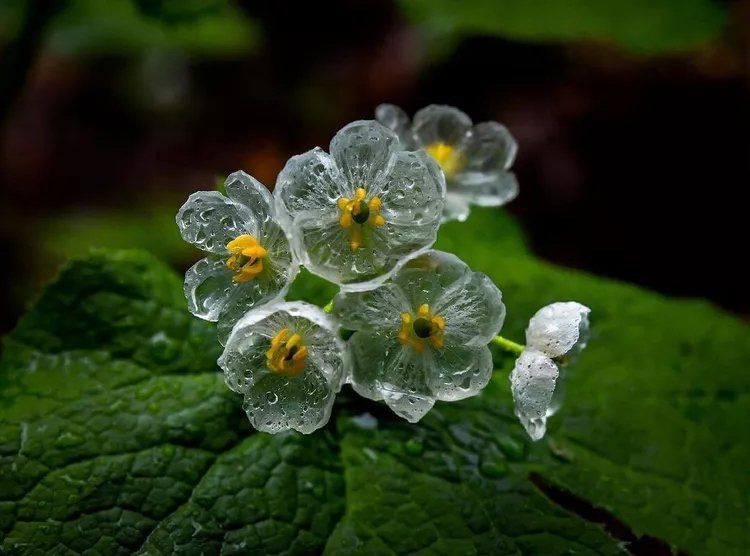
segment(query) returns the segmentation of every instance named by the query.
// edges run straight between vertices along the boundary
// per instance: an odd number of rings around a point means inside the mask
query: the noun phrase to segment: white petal
[[[556,302],[542,308],[530,319],[526,334],[527,344],[553,358],[565,355],[575,355],[584,348],[588,339],[589,322],[588,317],[590,309],[582,304],[575,302]]]
[[[257,222],[261,224],[269,219],[273,219],[273,199],[271,194],[265,186],[253,177],[242,171],[236,171],[228,176],[225,182],[225,188],[230,199],[251,209]]]
[[[374,120],[360,120],[351,123],[340,130],[333,138],[330,145],[330,152],[349,187],[354,191],[357,187],[363,187],[368,190],[380,181],[387,170],[393,152],[398,146],[398,139],[394,132]]]
[[[548,356],[534,349],[526,348],[516,361],[514,368],[510,375],[511,389],[515,405],[515,413],[531,438],[535,440],[541,439],[546,431],[546,423],[549,409],[558,376],[558,368]]]
[[[277,216],[288,223],[300,213],[336,209],[338,199],[343,196],[352,198],[355,189],[349,186],[336,167],[332,157],[319,148],[315,148],[305,153],[290,158],[278,176],[274,192]]]
[[[439,225],[439,218],[444,207],[446,186],[443,174],[436,162],[425,151],[403,152],[394,156],[393,165],[377,188],[373,189],[372,194],[381,197],[381,212],[387,223],[393,225],[431,226],[436,232]]]
[[[410,119],[406,113],[399,107],[392,104],[381,104],[376,107],[375,113],[375,117],[377,121],[396,133],[399,139],[400,144],[400,148],[407,150],[414,150],[418,147],[412,132]]]
[[[467,266],[465,276],[445,288],[434,307],[433,312],[443,316],[445,320],[445,342],[450,344],[473,346],[486,346],[500,332],[505,318],[506,310],[502,300],[502,294],[495,284],[484,273],[472,272]]]
[[[491,378],[493,367],[491,352],[487,346],[477,347],[447,346],[427,352],[428,360],[425,365],[428,370],[431,391],[437,400],[450,401],[455,401],[476,395],[485,387]]]
[[[471,129],[472,123],[470,118],[463,112],[453,107],[442,105],[430,105],[420,110],[415,114],[413,122],[413,131],[419,143],[424,146],[429,146],[436,143],[444,143],[451,146],[457,145],[463,141]]]
[[[518,197],[519,189],[517,179],[513,173],[502,170],[488,172],[462,171],[453,176],[448,185],[448,194],[461,197],[468,203],[480,206],[503,206]]]
[[[226,257],[213,255],[202,259],[189,268],[185,275],[184,289],[189,311],[194,315],[205,320],[216,321],[224,306],[236,288],[238,284],[231,279],[235,274],[226,267]]]
[[[241,205],[214,191],[201,191],[192,194],[178,212],[176,217],[176,221],[184,240],[205,251],[216,253],[226,253],[226,244],[241,234],[248,234],[256,236],[259,232],[259,221],[250,208]]]
[[[362,331],[354,334],[348,343],[352,356],[352,374],[350,380],[355,391],[364,397],[377,401],[382,400],[398,415],[412,423],[419,421],[433,406],[435,400],[429,389],[428,381],[422,361],[413,351],[396,342],[393,337],[387,337]]]
[[[382,330],[390,328],[399,329],[401,324],[401,314],[411,309],[399,288],[394,283],[386,283],[376,289],[362,292],[339,293],[334,299],[334,314],[345,328],[357,330]]]

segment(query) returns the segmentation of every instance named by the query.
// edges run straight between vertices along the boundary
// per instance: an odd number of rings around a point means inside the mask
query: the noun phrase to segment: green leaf
[[[22,554],[162,554],[181,553],[274,554],[466,554],[613,554],[650,546],[669,546],[696,554],[743,554],[748,547],[750,428],[750,378],[744,371],[750,350],[749,327],[702,301],[672,300],[634,287],[554,267],[529,256],[514,222],[500,211],[475,210],[468,223],[445,225],[438,243],[490,275],[502,288],[509,315],[503,334],[522,341],[525,322],[542,304],[572,298],[591,306],[594,338],[567,380],[567,405],[550,422],[549,437],[533,445],[513,416],[507,376],[513,359],[498,352],[496,377],[479,397],[455,403],[440,403],[418,426],[399,421],[382,405],[362,400],[345,387],[328,428],[309,436],[254,434],[242,413],[239,399],[226,388],[214,364],[219,352],[213,326],[191,317],[185,308],[180,279],[150,256],[136,252],[95,252],[66,266],[4,342],[0,376],[0,551]],[[325,285],[304,273],[294,287],[295,296],[322,301],[329,293]]]
[[[725,23],[726,11],[719,3],[708,0],[610,0],[606,2],[593,2],[589,0],[465,0],[458,2],[450,0],[400,0],[401,7],[408,16],[427,30],[439,44],[449,37],[469,34],[494,35],[529,41],[557,41],[596,40],[615,43],[632,50],[642,52],[666,52],[692,49],[717,36]]]

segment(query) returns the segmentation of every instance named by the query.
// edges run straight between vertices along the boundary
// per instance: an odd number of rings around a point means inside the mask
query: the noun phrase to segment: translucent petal
[[[189,311],[194,315],[205,320],[216,321],[224,306],[238,285],[232,278],[234,274],[226,266],[226,257],[213,255],[197,261],[185,274],[184,289]]]
[[[315,148],[305,153],[290,158],[278,176],[274,192],[277,216],[288,223],[300,213],[312,211],[321,211],[335,209],[337,201],[341,196],[352,197],[356,187],[348,184],[339,173],[331,156],[319,148]]]
[[[487,346],[478,347],[452,346],[447,345],[443,348],[425,352],[426,358],[425,366],[428,370],[430,390],[436,399],[446,401],[455,401],[476,395],[485,387],[491,378],[493,366],[491,352]]]
[[[430,105],[418,111],[415,115],[413,121],[413,131],[419,144],[426,146],[442,143],[452,146],[457,145],[465,139],[472,126],[472,121],[465,113],[453,107],[442,105]]]
[[[459,196],[469,203],[481,206],[501,206],[515,199],[519,192],[518,182],[514,174],[503,170],[483,172],[462,171],[453,176],[448,185],[449,195]]]
[[[428,387],[428,379],[421,359],[411,350],[396,342],[393,337],[361,331],[354,334],[348,342],[352,357],[352,374],[350,380],[355,391],[364,397],[377,401],[382,400],[399,416],[413,423],[419,421],[432,407],[435,401]]]
[[[273,197],[267,188],[257,180],[243,171],[236,171],[228,176],[225,182],[225,188],[230,199],[251,209],[256,221],[261,225],[269,220],[273,219]]]
[[[400,144],[400,148],[407,150],[416,150],[417,146],[411,127],[411,122],[407,114],[398,106],[391,104],[380,104],[375,111],[375,117],[378,122],[395,132],[399,139]]]
[[[398,330],[401,324],[401,313],[412,310],[399,288],[394,283],[386,283],[376,289],[362,292],[339,293],[334,299],[334,308],[333,313],[345,328],[357,330],[384,330],[391,329]]]
[[[441,315],[445,320],[445,342],[451,344],[473,346],[486,346],[499,332],[502,327],[506,312],[501,293],[495,284],[484,273],[472,272],[467,266],[465,275],[443,291],[434,306],[433,313]]]
[[[483,122],[475,126],[467,138],[461,145],[460,149],[463,162],[463,168],[473,172],[487,172],[499,170],[506,170],[513,164],[517,151],[517,143],[506,127],[497,122]]]
[[[383,179],[373,190],[373,194],[379,196],[382,202],[381,213],[389,226],[396,225],[431,226],[436,232],[445,201],[445,182],[442,171],[432,157],[423,151],[408,152],[404,151],[395,154],[392,166]]]
[[[447,288],[456,287],[468,280],[471,272],[467,265],[456,256],[442,251],[431,250],[408,261],[393,277],[393,282],[400,288],[411,307],[415,311],[421,304],[427,304],[434,308]]]
[[[374,120],[361,120],[350,123],[340,130],[333,138],[330,145],[330,152],[345,180],[353,191],[359,186],[368,189],[380,181],[387,170],[393,152],[398,146],[398,139],[394,132]]]
[[[370,226],[362,226],[362,246],[354,251],[350,246],[351,229],[342,228],[339,224],[339,213],[331,211],[324,213],[315,213],[311,212],[298,216],[293,225],[293,233],[295,248],[305,267],[313,273],[338,284],[348,291],[361,291],[373,288],[384,282],[415,249],[427,249],[435,237],[431,229],[419,226],[409,227],[377,228]]]
[[[335,397],[334,393],[324,376],[309,363],[304,372],[296,376],[285,376],[270,372],[265,374],[250,387],[244,397],[243,407],[252,425],[258,430],[273,434],[292,429],[304,434],[309,434],[322,427],[328,422]]]
[[[470,207],[467,198],[459,194],[455,194],[448,190],[446,194],[446,201],[441,220],[444,222],[455,220],[462,222],[466,221],[470,213]]]
[[[246,234],[257,236],[259,229],[259,221],[250,209],[231,200],[217,192],[201,191],[191,195],[183,206],[179,210],[176,217],[176,221],[184,240],[194,245],[200,249],[214,253],[225,253],[227,244],[239,235]]]
[[[272,220],[268,220],[264,225],[262,242],[267,251],[267,255],[263,260],[264,267],[262,272],[250,281],[239,283],[233,282],[234,286],[228,299],[218,316],[217,334],[220,342],[224,345],[234,324],[249,310],[260,305],[276,301],[283,297],[287,292],[298,271],[298,264],[291,252],[291,247],[286,236],[280,226]]]
[[[590,309],[582,304],[575,302],[556,302],[541,308],[530,320],[526,332],[527,345],[540,351],[552,358],[560,357],[567,354],[574,355],[580,352],[585,346],[588,339],[589,322],[588,317]]]
[[[545,435],[547,417],[558,375],[558,368],[548,356],[534,349],[525,349],[516,361],[514,368],[510,375],[511,389],[515,404],[515,413],[531,438],[538,441]]]
[[[346,375],[348,360],[343,343],[336,334],[337,323],[319,308],[302,302],[268,305],[248,313],[237,323],[229,337],[226,347],[218,362],[224,372],[226,381],[230,388],[245,395],[244,407],[253,425],[260,430],[274,433],[291,428],[304,433],[312,432],[327,422],[335,393],[339,391]],[[302,337],[302,343],[308,348],[308,358],[304,370],[297,376],[283,376],[273,371],[267,366],[266,353],[274,337],[284,328]]]

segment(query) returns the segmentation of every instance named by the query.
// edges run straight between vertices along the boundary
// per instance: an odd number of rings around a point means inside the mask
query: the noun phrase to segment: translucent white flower
[[[430,251],[408,262],[386,283],[372,291],[338,294],[334,300],[334,312],[344,327],[355,330],[348,343],[352,359],[352,372],[349,380],[360,395],[373,400],[383,400],[395,413],[411,422],[416,422],[432,408],[436,400],[453,401],[475,395],[487,384],[492,372],[492,360],[488,344],[500,330],[505,316],[505,310],[500,291],[486,275],[471,271],[466,264],[452,254],[436,251]]]
[[[508,170],[513,163],[517,150],[517,144],[507,128],[496,122],[485,122],[473,125],[471,119],[463,112],[450,106],[430,105],[417,112],[412,122],[402,108],[389,104],[380,104],[376,110],[376,119],[397,133],[403,148],[408,150],[423,149],[437,161],[445,174],[447,190],[444,220],[464,220],[468,217],[470,204],[485,206],[501,206],[513,200],[518,195],[518,184],[514,174]]]
[[[434,242],[445,200],[445,185],[443,176],[434,160],[422,152],[399,151],[397,135],[375,121],[356,121],[342,128],[331,141],[329,154],[318,148],[291,158],[279,175],[274,193],[278,213],[286,215],[285,223],[292,237],[295,251],[305,266],[312,272],[340,285],[346,290],[357,291],[374,288],[408,258],[428,249]]]
[[[515,404],[515,413],[531,438],[536,441],[545,435],[547,419],[557,411],[562,403],[563,391],[564,368],[585,348],[589,335],[589,308],[576,302],[558,302],[543,307],[531,319],[526,331],[527,346],[516,361],[514,368],[510,375],[511,389]]]
[[[177,213],[176,221],[184,240],[209,254],[186,271],[184,289],[190,312],[204,320],[217,321],[219,338],[223,344],[235,322],[250,309],[276,300],[284,296],[298,270],[298,263],[292,252],[289,241],[277,219],[272,197],[262,184],[244,172],[240,171],[230,174],[225,183],[228,198],[217,191],[202,191],[192,194]]]
[[[273,434],[292,429],[307,435],[328,423],[335,396],[339,391],[345,379],[348,359],[343,341],[337,335],[337,325],[333,318],[317,307],[303,302],[286,302],[267,306],[251,311],[238,321],[231,333],[218,363],[224,372],[226,383],[231,390],[244,396],[243,407],[251,423],[256,429]]]

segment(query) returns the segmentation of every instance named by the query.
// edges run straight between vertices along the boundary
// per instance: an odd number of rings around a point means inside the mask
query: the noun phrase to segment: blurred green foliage
[[[576,41],[588,39],[614,43],[635,51],[651,53],[686,50],[693,48],[715,37],[721,30],[725,21],[725,8],[718,2],[711,0],[481,0],[399,0],[402,10],[416,23],[424,27],[436,45],[467,34],[496,35],[528,41]]]
[[[66,4],[50,23],[46,43],[52,52],[67,55],[104,55],[108,54],[135,55],[154,49],[172,49],[195,55],[217,56],[244,53],[258,45],[259,30],[255,22],[248,18],[231,2],[223,0],[75,0]],[[4,0],[0,9],[0,34],[8,37],[18,33],[23,11],[32,5],[24,0]]]

